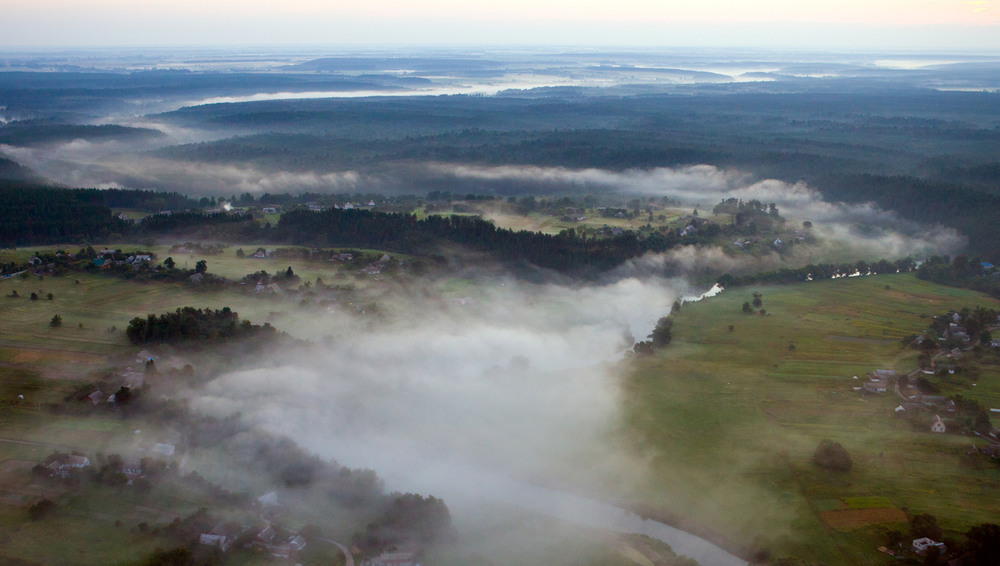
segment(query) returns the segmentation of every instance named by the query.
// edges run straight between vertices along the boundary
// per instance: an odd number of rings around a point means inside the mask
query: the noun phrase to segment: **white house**
[[[934,541],[928,537],[912,540],[912,548],[914,552],[922,555],[926,553],[928,549],[934,548],[943,554],[946,550],[944,543]]]

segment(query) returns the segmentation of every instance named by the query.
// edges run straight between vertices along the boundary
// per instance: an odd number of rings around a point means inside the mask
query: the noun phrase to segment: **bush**
[[[850,471],[853,465],[853,461],[844,447],[838,443],[825,438],[820,443],[816,451],[813,456],[813,462],[819,466],[829,470],[844,471]]]
[[[62,323],[62,319],[61,315],[57,314],[52,317],[52,318],[49,323],[51,327],[60,327]]]
[[[28,516],[31,521],[37,521],[44,518],[55,510],[56,504],[52,501],[48,499],[42,499],[28,507]]]

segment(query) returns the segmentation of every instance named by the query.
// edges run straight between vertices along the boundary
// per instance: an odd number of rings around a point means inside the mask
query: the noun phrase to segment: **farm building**
[[[946,433],[946,426],[942,419],[938,415],[934,415],[932,419],[931,426],[931,431],[937,433]]]
[[[946,550],[946,546],[941,542],[936,542],[929,538],[925,537],[923,538],[912,540],[912,550],[918,554],[923,555],[930,549],[937,549],[942,555]]]

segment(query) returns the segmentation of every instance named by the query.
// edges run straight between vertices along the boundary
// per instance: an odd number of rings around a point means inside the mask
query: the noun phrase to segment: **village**
[[[935,325],[924,334],[906,341],[909,346],[920,350],[920,366],[907,373],[899,373],[892,369],[876,369],[865,375],[863,379],[853,375],[854,382],[861,381],[861,385],[853,385],[852,389],[863,397],[892,395],[900,400],[893,410],[894,417],[908,423],[914,432],[921,433],[966,435],[971,437],[970,446],[965,454],[965,458],[984,458],[1000,466],[1000,430],[991,423],[990,414],[1000,413],[1000,408],[986,408],[960,394],[942,395],[941,388],[931,380],[935,377],[950,380],[965,378],[968,387],[976,388],[974,358],[986,352],[996,356],[1000,351],[1000,341],[992,338],[991,332],[1000,329],[1000,318],[995,311],[980,311],[974,314],[965,309],[961,313],[951,312],[935,318]],[[908,550],[919,556],[947,554],[947,544],[927,537],[920,537],[913,540]],[[900,552],[882,545],[878,550],[892,557]],[[972,334],[965,324],[975,327]],[[935,338],[935,328],[942,331]]]
[[[286,509],[281,500],[283,489],[272,490],[257,496],[229,492],[211,483],[192,470],[189,460],[199,441],[181,431],[144,418],[149,428],[137,428],[125,439],[115,443],[121,452],[88,454],[61,444],[28,442],[24,444],[55,450],[35,464],[28,474],[11,484],[10,470],[0,470],[9,504],[15,498],[29,502],[28,513],[33,521],[41,521],[56,513],[57,501],[69,494],[83,494],[94,489],[133,493],[129,498],[141,502],[114,521],[116,528],[130,522],[132,532],[197,545],[204,560],[213,553],[226,555],[238,552],[270,556],[276,563],[293,564],[302,561],[303,553],[310,544],[332,547],[343,557],[340,563],[353,566],[356,558],[363,566],[419,566],[420,547],[413,543],[380,545],[364,549],[349,541],[342,543],[323,536],[318,527],[310,525],[297,529],[288,527],[285,521],[296,521],[295,511]],[[154,392],[157,380],[175,380],[193,376],[194,370],[189,364],[176,368],[184,359],[175,352],[171,360],[161,360],[161,364],[172,367],[161,374],[155,362],[161,358],[149,350],[142,350],[127,364],[107,373],[107,381],[91,391],[82,386],[65,400],[69,403],[61,412],[95,418],[117,415],[121,418],[132,417],[135,401]],[[201,492],[204,503],[193,513],[185,514],[154,507],[144,501],[161,487],[176,492],[194,489]],[[36,400],[20,395],[16,403],[25,409],[40,403]],[[161,396],[155,403],[170,402]]]

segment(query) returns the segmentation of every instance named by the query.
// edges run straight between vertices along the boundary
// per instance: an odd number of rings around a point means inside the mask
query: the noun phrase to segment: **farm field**
[[[928,430],[916,430],[892,414],[901,399],[890,393],[863,397],[852,389],[873,369],[893,369],[906,373],[916,368],[916,351],[901,345],[901,339],[926,329],[932,316],[964,307],[998,307],[998,302],[976,293],[934,285],[905,274],[781,286],[732,289],[698,303],[685,305],[675,316],[672,344],[650,357],[637,359],[625,386],[626,442],[650,461],[650,476],[635,493],[649,505],[682,515],[728,536],[739,545],[769,551],[772,557],[790,556],[827,564],[882,564],[892,560],[875,549],[884,543],[886,529],[908,530],[904,513],[930,513],[948,531],[959,533],[976,524],[995,520],[1000,471],[996,466],[973,469],[961,466],[961,457],[972,443],[972,437],[933,434]],[[822,438],[842,443],[855,463],[850,472],[827,471],[811,464],[811,456]],[[975,388],[969,382],[942,386],[942,396],[973,391],[982,399],[992,399],[1000,387],[996,366],[984,366]],[[762,293],[767,316],[745,315],[740,308],[754,290]]]

